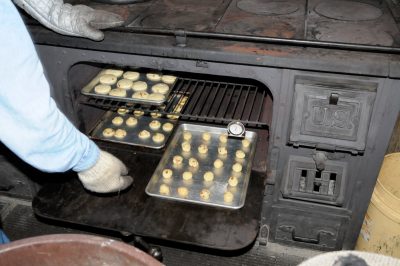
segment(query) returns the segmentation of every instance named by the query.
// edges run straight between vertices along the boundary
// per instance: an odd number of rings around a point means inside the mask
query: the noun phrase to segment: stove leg
[[[156,259],[161,262],[163,259],[161,248],[157,246],[153,246],[146,242],[142,237],[138,236],[134,236],[129,233],[125,232],[121,232],[123,236],[122,240],[125,242],[131,243],[136,247],[140,249],[150,255]]]
[[[156,259],[160,261],[162,261],[163,258],[161,248],[156,246],[153,246],[147,243],[143,238],[139,236],[135,236],[134,239],[135,246],[138,245],[138,247]]]

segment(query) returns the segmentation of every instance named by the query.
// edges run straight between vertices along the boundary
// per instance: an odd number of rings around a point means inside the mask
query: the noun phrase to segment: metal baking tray
[[[86,86],[82,88],[81,93],[88,96],[105,99],[110,99],[122,102],[133,103],[148,105],[159,106],[166,102],[171,91],[175,84],[177,79],[176,79],[174,83],[170,84],[165,84],[169,86],[169,90],[164,94],[166,99],[159,101],[150,100],[144,99],[140,99],[132,98],[134,91],[131,89],[127,90],[127,97],[122,97],[106,95],[99,94],[95,93],[94,89],[96,85],[100,84],[100,77],[106,73],[107,69],[103,69],[105,70],[100,71],[93,80],[89,82]],[[130,69],[123,72],[129,71],[135,71],[140,73],[139,79],[136,81],[142,81],[147,82],[148,86],[146,92],[150,94],[153,91],[151,90],[152,86],[158,83],[164,83],[161,81],[155,82],[147,79],[146,74],[152,71],[148,71],[145,73],[140,71],[136,69]],[[119,80],[123,79],[123,74],[121,77],[117,78],[117,82],[111,86],[112,89],[116,88],[116,85]],[[153,72],[162,75],[160,73]]]
[[[257,136],[256,132],[247,131],[244,137],[250,141],[250,146],[246,148],[242,148],[242,139],[236,138],[229,138],[225,146],[229,152],[225,157],[221,157],[218,153],[218,146],[223,146],[219,141],[219,136],[227,132],[226,128],[222,128],[187,124],[183,124],[178,127],[173,138],[167,148],[164,154],[146,188],[146,193],[151,196],[168,199],[233,209],[238,209],[243,207],[245,201],[255,149]],[[189,131],[192,135],[190,152],[183,152],[181,146],[183,139],[183,132]],[[179,155],[184,158],[183,165],[177,168],[172,162],[174,155]],[[195,158],[199,161],[199,166],[196,171],[188,165],[188,160],[191,156]],[[233,174],[232,165],[238,161],[243,167],[241,174]],[[208,150],[207,156],[200,155],[197,149],[200,144],[207,144]],[[208,189],[211,197],[207,200],[204,200],[198,195],[203,188]],[[237,177],[239,181],[236,187],[232,187],[228,185],[228,178],[233,175]],[[204,181],[203,176],[206,171],[212,171],[214,174],[214,180],[208,182]],[[188,196],[183,198],[179,196],[177,190],[180,187],[186,187],[189,192]],[[190,170],[193,174],[192,180],[188,182],[182,179],[182,173]],[[162,173],[163,169],[171,169],[173,172],[172,178],[168,179],[163,178]],[[234,197],[232,202],[228,203],[224,201],[224,192],[230,191]],[[159,188],[163,184],[167,185],[170,191],[169,195],[160,194]],[[213,163],[218,158],[224,162],[223,169],[215,169]],[[235,152],[240,149],[243,150],[246,156],[244,159],[236,159]],[[202,139],[202,133],[209,132],[211,135],[211,140],[207,142]]]
[[[144,147],[156,149],[160,149],[164,147],[170,136],[175,129],[177,120],[166,119],[162,117],[156,118],[146,115],[136,116],[131,112],[124,115],[121,115],[115,112],[108,111],[100,121],[90,135],[94,139],[106,140],[107,141],[131,145]],[[125,138],[120,139],[113,137],[107,137],[103,136],[103,131],[105,128],[122,129],[126,130],[127,134]],[[163,142],[156,143],[152,140],[152,136],[156,133],[162,133],[165,137]],[[138,121],[136,125],[132,127],[127,126],[125,122],[130,116],[136,117]],[[154,120],[158,120],[162,124],[158,130],[154,130],[149,127],[149,123]],[[142,139],[138,137],[139,131],[146,130],[150,132],[151,136],[147,139]],[[167,122],[172,123],[175,127],[169,132],[167,132],[162,129],[162,125]],[[114,125],[112,121],[116,116],[121,116],[124,120],[123,124],[119,126]]]

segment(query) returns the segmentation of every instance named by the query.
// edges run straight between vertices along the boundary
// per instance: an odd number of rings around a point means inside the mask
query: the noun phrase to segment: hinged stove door
[[[296,146],[301,145],[333,150],[343,150],[355,153],[365,150],[366,140],[372,110],[376,94],[376,84],[370,84],[363,86],[359,84],[348,84],[322,83],[314,81],[297,80],[295,86],[292,115],[292,123],[289,141]]]

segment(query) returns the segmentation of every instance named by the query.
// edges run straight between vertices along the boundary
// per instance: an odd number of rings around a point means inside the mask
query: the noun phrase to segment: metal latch
[[[337,105],[338,103],[339,98],[339,94],[337,93],[331,93],[330,97],[329,98],[329,104],[332,105]]]
[[[177,30],[176,32],[175,30],[176,46],[181,47],[186,47],[187,43],[187,39],[185,30]]]

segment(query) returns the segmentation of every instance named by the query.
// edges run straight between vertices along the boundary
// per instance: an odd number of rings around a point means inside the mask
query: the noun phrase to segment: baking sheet
[[[237,138],[229,138],[225,146],[228,151],[227,155],[221,157],[218,153],[218,147],[224,145],[219,142],[219,136],[227,132],[226,128],[221,128],[187,124],[183,124],[178,127],[174,136],[166,150],[151,179],[146,188],[146,194],[153,196],[168,199],[233,209],[238,209],[243,207],[245,201],[247,189],[251,171],[252,162],[254,155],[257,136],[255,132],[247,131],[245,136],[250,142],[249,147],[245,148],[242,145],[242,140]],[[190,152],[183,152],[181,146],[183,139],[183,132],[189,131],[192,135]],[[173,156],[179,155],[184,158],[182,167],[177,166],[173,164]],[[197,149],[200,144],[207,144],[208,151],[206,156],[199,154]],[[188,165],[188,161],[191,157],[196,158],[200,164],[197,170]],[[214,174],[214,181],[204,181],[203,174],[208,171],[212,171]],[[182,197],[178,195],[178,187],[186,187],[189,192],[188,197]],[[207,189],[210,193],[210,198],[206,201],[199,196],[202,189]],[[168,179],[162,177],[162,172],[165,169],[171,169],[173,172],[172,178]],[[228,185],[228,180],[230,176],[234,176],[238,178],[238,184],[234,187]],[[241,173],[236,173],[231,170],[234,163],[240,163],[243,168]],[[193,176],[191,181],[183,180],[182,175],[184,171],[191,171]],[[225,165],[220,169],[214,169],[214,161],[218,158],[222,160]],[[234,195],[232,203],[224,201],[224,194],[228,191]],[[160,194],[160,186],[164,184],[169,187],[169,195]],[[244,150],[246,158],[242,159],[236,158],[235,153],[238,150]],[[202,139],[202,134],[208,131],[211,135],[211,140],[207,142]]]
[[[119,114],[115,112],[108,111],[103,118],[96,127],[91,134],[92,139],[99,139],[114,142],[137,146],[139,146],[156,149],[160,149],[164,147],[170,136],[175,129],[177,120],[166,119],[162,117],[154,118],[148,115],[136,116],[131,112],[124,115]],[[106,137],[103,135],[103,131],[105,128],[120,129],[125,129],[127,133],[126,138],[120,139],[113,137]],[[154,142],[151,137],[156,133],[160,133],[164,134],[164,141],[160,142]],[[131,127],[126,125],[125,122],[129,117],[134,117],[138,120],[136,125]],[[151,129],[149,125],[152,120],[158,120],[161,124],[160,128],[156,130]],[[146,130],[150,132],[151,136],[146,139],[142,139],[138,137],[139,131]],[[112,121],[116,116],[121,116],[125,121],[119,126],[114,125]],[[166,122],[172,123],[174,127],[170,132],[167,132],[162,129],[162,127]]]
[[[136,92],[131,89],[127,90],[127,97],[121,97],[108,95],[104,95],[95,93],[94,89],[96,85],[100,84],[100,77],[105,74],[106,74],[109,69],[105,69],[97,73],[99,74],[81,90],[81,93],[85,95],[97,98],[110,99],[119,101],[124,102],[141,104],[159,106],[166,102],[171,91],[175,84],[177,80],[177,78],[173,84],[167,84],[161,81],[162,80],[155,82],[147,79],[146,74],[152,71],[141,72],[140,70],[132,69],[126,71],[134,71],[140,73],[139,79],[133,82],[142,81],[146,82],[148,86],[145,91],[150,94],[153,93],[151,87],[158,83],[163,83],[169,86],[169,90],[163,95],[165,96],[164,100],[157,101],[153,100],[132,98],[133,93]],[[117,78],[117,82],[113,85],[111,85],[111,89],[117,88],[116,85],[120,79],[124,79],[122,74],[121,77]],[[151,73],[156,73],[162,75],[162,74],[155,72]]]

